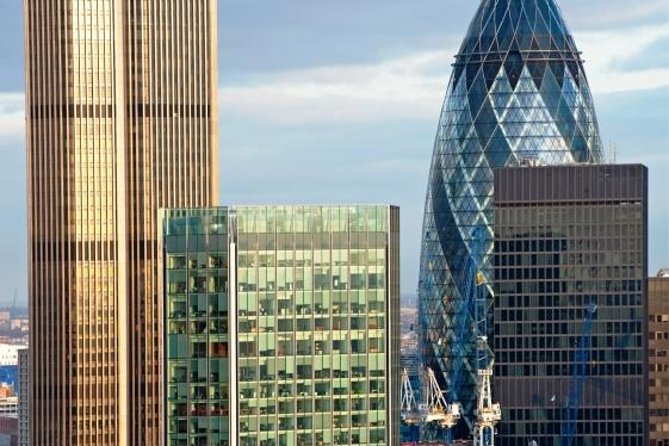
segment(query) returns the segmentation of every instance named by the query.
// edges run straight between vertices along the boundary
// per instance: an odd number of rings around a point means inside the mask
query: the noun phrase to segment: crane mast
[[[454,328],[450,373],[448,381],[448,401],[439,385],[433,370],[426,367],[424,375],[424,403],[415,408],[415,399],[407,371],[402,373],[402,421],[408,425],[420,424],[421,430],[421,441],[432,441],[435,428],[446,429],[449,442],[451,430],[461,418],[460,390],[463,370],[467,367],[477,367],[477,394],[476,421],[469,427],[474,440],[474,446],[494,446],[495,427],[501,420],[501,405],[492,402],[491,379],[493,375],[494,357],[488,343],[488,323],[491,304],[485,277],[481,269],[485,254],[485,227],[477,226],[472,233],[471,254],[464,273],[464,285],[456,312],[457,324]],[[465,358],[475,356],[475,362],[471,366],[466,363]],[[468,345],[473,333],[476,346]]]
[[[414,391],[412,387],[407,369],[405,368],[402,373],[401,386],[402,384],[401,395],[401,414],[402,420],[405,424],[412,425],[418,424],[420,421],[420,417],[418,405],[416,400]]]
[[[495,446],[495,427],[501,420],[501,407],[499,403],[493,403],[491,381],[493,374],[494,357],[488,343],[488,318],[490,305],[488,294],[486,290],[484,274],[480,270],[475,272],[475,323],[477,338],[476,352],[477,356],[477,397],[476,420],[473,432],[474,446]],[[481,262],[482,256],[476,259]]]
[[[568,396],[565,406],[560,445],[563,446],[573,446],[576,432],[577,419],[578,411],[580,407],[587,368],[587,364],[591,342],[591,338],[593,318],[597,310],[597,306],[591,302],[586,309],[582,335],[579,342],[575,358],[573,373]]]

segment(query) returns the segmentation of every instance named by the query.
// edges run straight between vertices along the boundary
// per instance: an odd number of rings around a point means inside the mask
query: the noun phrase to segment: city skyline
[[[451,70],[450,63],[477,3],[460,0],[454,3],[431,1],[419,6],[371,1],[359,6],[350,1],[328,6],[325,13],[317,6],[294,0],[289,7],[268,4],[258,11],[258,5],[235,1],[222,1],[219,27],[221,186],[223,202],[279,203],[284,192],[295,202],[394,202],[403,207],[402,294],[413,294],[416,290],[423,200],[425,175],[433,143],[436,118]],[[669,263],[669,210],[661,200],[669,185],[669,59],[667,55],[669,8],[663,0],[631,5],[622,1],[583,2],[564,0],[560,2],[584,54],[605,148],[618,144],[618,162],[639,161],[650,166],[650,273]],[[0,153],[5,161],[0,169],[0,203],[7,211],[7,222],[1,227],[0,248],[11,254],[1,261],[0,275],[6,288],[0,290],[0,301],[10,302],[14,288],[19,290],[20,301],[25,303],[26,289],[24,175],[21,19],[21,4],[10,4],[1,21],[6,62],[0,70]],[[331,188],[343,174],[350,179],[348,187]],[[321,168],[295,174],[306,166],[332,165],[325,173]],[[266,184],[284,183],[283,188],[266,188]]]
[[[654,0],[635,5],[599,0],[429,0],[417,7],[398,0],[323,4],[297,0],[276,6],[240,0],[27,0],[9,6],[0,24],[4,62],[0,68],[0,200],[6,216],[0,224],[0,308],[29,306],[25,325],[28,353],[28,411],[17,414],[35,444],[126,446],[140,444],[233,443],[242,445],[395,444],[400,424],[419,424],[421,441],[473,439],[476,446],[526,434],[566,439],[598,432],[634,445],[646,442],[650,411],[646,399],[621,405],[583,383],[586,375],[612,377],[610,387],[644,393],[649,377],[647,278],[669,262],[669,2]],[[420,358],[429,385],[420,385],[426,404],[419,405],[408,385],[399,393],[399,305],[416,296]],[[531,203],[519,211],[527,197],[560,209],[556,219]],[[544,401],[551,425],[533,423],[539,402]],[[546,393],[533,387],[538,380],[558,390]],[[661,325],[655,339],[669,336]],[[522,390],[513,380],[528,377]],[[521,194],[504,202],[510,189]]]

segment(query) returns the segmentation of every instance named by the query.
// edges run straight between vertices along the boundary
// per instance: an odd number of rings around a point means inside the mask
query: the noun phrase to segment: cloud
[[[666,0],[648,0],[633,2],[625,0],[572,0],[562,2],[562,8],[569,23],[573,24],[576,29],[609,28],[616,28],[627,27],[632,23],[637,24],[656,23],[666,20],[669,15],[669,8]]]
[[[284,125],[343,122],[377,122],[401,119],[412,120],[433,120],[437,118],[456,51],[455,41],[451,41],[448,48],[428,51],[421,51],[379,62],[335,65],[284,71],[247,76],[244,81],[238,80],[222,86],[220,100],[223,117],[235,116]],[[652,59],[653,44],[669,38],[669,22],[658,25],[649,25],[621,30],[615,27],[607,30],[581,32],[576,34],[577,43],[584,54],[591,90],[598,96],[612,93],[653,89],[669,85],[669,67],[660,62],[654,64],[634,62],[639,54],[643,54],[645,59]],[[23,95],[18,93],[0,93],[0,137],[14,137],[23,134]],[[648,7],[660,7],[658,2],[647,7],[634,9],[630,14],[648,13]]]
[[[580,33],[576,38],[580,49],[583,53],[586,61],[586,70],[592,91],[596,94],[602,94],[653,89],[669,85],[669,66],[659,61],[654,66],[639,63],[638,65],[621,63],[621,60],[634,58],[656,42],[669,36],[669,22],[664,24],[620,30],[612,30]],[[657,52],[656,57],[660,58],[664,56],[665,52]]]
[[[318,122],[339,122],[343,121],[362,122],[395,119],[420,119],[438,114],[438,110],[455,50],[450,50],[423,52],[392,60],[374,64],[331,66],[284,72],[249,84],[223,86],[221,93],[221,103],[224,111],[251,117],[256,117],[284,124],[300,124]]]
[[[312,124],[318,122],[374,122],[397,119],[436,119],[444,95],[456,47],[447,49],[421,52],[377,63],[350,65],[336,65],[282,72],[241,83],[226,85],[221,89],[221,103],[224,113],[287,125]],[[669,67],[641,65],[637,68],[619,63],[620,58],[638,54],[653,43],[669,34],[669,25],[658,26],[652,25],[628,29],[624,33],[617,29],[613,30],[584,32],[576,35],[577,43],[583,51],[591,89],[596,95],[658,88],[669,84]]]
[[[634,70],[656,68],[669,68],[669,32],[668,32],[652,43],[646,46],[637,54],[622,58],[615,64],[625,70]]]
[[[11,138],[22,137],[24,134],[24,96],[20,93],[0,93],[0,137],[5,138]]]

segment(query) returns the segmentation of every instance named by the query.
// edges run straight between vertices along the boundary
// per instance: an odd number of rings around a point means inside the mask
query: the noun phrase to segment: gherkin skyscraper
[[[601,162],[602,150],[593,103],[580,54],[554,0],[482,0],[457,56],[440,117],[429,176],[423,225],[419,291],[420,324],[423,354],[426,365],[435,370],[451,401],[459,401],[463,407],[463,421],[458,430],[463,433],[473,424],[476,401],[477,359],[477,334],[486,335],[492,299],[491,270],[493,168],[534,163],[546,165]]]

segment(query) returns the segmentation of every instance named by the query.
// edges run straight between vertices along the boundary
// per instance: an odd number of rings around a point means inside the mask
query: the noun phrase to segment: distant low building
[[[14,318],[9,321],[10,330],[18,330],[24,332],[28,332],[29,326],[29,322],[28,318]]]
[[[0,366],[11,365],[18,365],[18,351],[27,347],[23,344],[0,344]]]
[[[18,446],[18,420],[16,416],[10,416],[0,415],[0,446]]]
[[[18,372],[18,387],[19,405],[18,412],[19,446],[30,446],[29,415],[29,358],[28,349],[23,349],[19,351]]]
[[[11,416],[18,417],[18,398],[15,396],[8,397],[0,397],[0,416]]]

